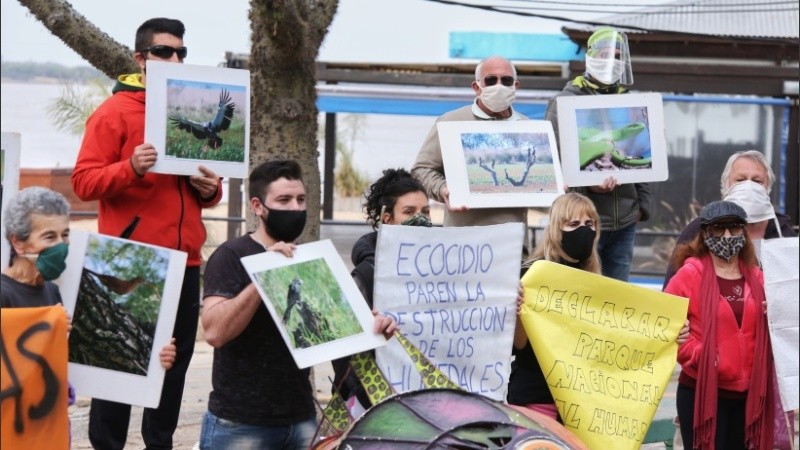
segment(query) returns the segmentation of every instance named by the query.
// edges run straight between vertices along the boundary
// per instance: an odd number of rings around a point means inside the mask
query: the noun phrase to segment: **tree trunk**
[[[308,198],[308,223],[300,241],[307,242],[319,239],[320,193],[320,174],[318,169],[316,87],[315,69],[318,52],[338,7],[338,0],[250,0],[251,39],[252,43],[249,65],[251,80],[250,145],[250,164],[251,168],[265,161],[283,158],[297,159],[303,169]],[[132,57],[132,50],[114,40],[81,15],[65,0],[18,0],[50,31],[97,69],[114,78],[121,74],[140,71]],[[255,230],[255,217],[248,215],[248,227]],[[132,41],[136,30],[130,30]]]
[[[69,361],[90,366],[110,369],[138,375],[146,375],[153,345],[154,330],[149,330],[139,323],[132,314],[109,298],[106,290],[98,284],[96,279],[84,268],[81,278],[81,284],[69,338]]]
[[[307,242],[319,239],[320,228],[320,175],[318,166],[316,89],[315,64],[319,49],[338,6],[338,0],[251,0],[252,49],[249,62],[251,77],[251,139],[250,168],[269,160],[288,158],[297,160],[302,167],[308,198],[308,222],[300,241]],[[251,229],[255,228],[255,218],[250,214],[248,224]]]

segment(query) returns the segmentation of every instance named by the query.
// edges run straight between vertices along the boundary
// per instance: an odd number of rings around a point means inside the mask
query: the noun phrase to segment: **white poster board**
[[[800,339],[800,302],[798,266],[799,239],[795,238],[766,239],[761,241],[760,256],[764,274],[767,305],[767,313],[779,391],[784,411],[791,411],[799,408],[800,365],[798,351]]]
[[[153,144],[158,153],[158,159],[151,172],[184,175],[199,175],[198,166],[203,165],[222,177],[246,178],[248,173],[249,155],[250,87],[249,71],[245,70],[147,60],[147,75],[145,141]]]
[[[659,93],[643,93],[639,94],[564,96],[557,97],[560,154],[564,175],[564,182],[570,187],[599,185],[609,176],[615,177],[618,184],[665,181],[668,177],[668,164],[662,98]]]
[[[69,380],[80,395],[146,407],[155,408],[159,404],[165,371],[161,364],[159,354],[163,346],[168,344],[172,335],[185,271],[187,253],[124,239],[74,229],[70,235],[69,253],[67,259],[67,270],[58,280],[64,305],[72,318],[72,329],[69,336]]]
[[[564,193],[562,174],[552,124],[547,121],[522,120],[518,121],[458,121],[438,122],[437,126],[445,172],[450,193],[450,204],[475,208],[523,207],[549,207],[557,196]]]
[[[451,380],[463,389],[502,401],[506,398],[514,330],[516,322],[516,300],[519,284],[524,226],[519,222],[491,226],[431,228],[381,224],[377,243],[374,294],[374,305],[380,311],[395,318],[402,333]],[[406,392],[422,388],[420,376],[408,355],[396,341],[392,340],[376,352],[377,363],[395,392]]]
[[[19,190],[20,160],[20,145],[21,137],[19,133],[9,133],[3,132],[0,147],[0,160],[2,179],[2,212],[4,215],[6,206],[9,200],[16,195]],[[10,255],[10,246],[6,236],[6,232],[4,222],[0,219],[0,271],[8,267]]]
[[[293,258],[289,258],[278,252],[266,252],[242,258],[241,262],[250,276],[299,368],[304,368],[385,345],[386,339],[380,334],[374,334],[374,318],[368,305],[331,241],[324,240],[296,246]]]

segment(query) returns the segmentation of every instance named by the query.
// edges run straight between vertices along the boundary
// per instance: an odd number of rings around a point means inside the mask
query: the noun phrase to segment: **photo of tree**
[[[554,193],[558,191],[552,154],[548,134],[543,132],[537,133],[519,132],[462,132],[460,137],[466,169],[470,194],[521,193]]]
[[[153,342],[167,276],[167,270],[170,258],[169,251],[100,235],[90,235],[88,239],[69,340],[69,362],[146,376],[153,349]]]
[[[245,162],[245,105],[246,87],[228,84],[167,79],[166,91],[167,115],[165,152],[167,157],[228,162]]]
[[[278,316],[274,318],[277,323],[283,325],[294,348],[307,348],[364,332],[349,302],[323,257],[296,264],[271,269],[253,274],[253,277],[267,296]]]
[[[606,171],[636,169],[650,169],[652,165],[651,145],[647,106],[637,106],[633,107],[595,108],[575,109],[578,142],[580,171]]]

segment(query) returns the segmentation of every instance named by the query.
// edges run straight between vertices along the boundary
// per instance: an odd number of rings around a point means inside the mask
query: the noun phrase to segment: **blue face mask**
[[[47,248],[39,253],[35,263],[39,272],[46,281],[51,281],[57,279],[63,272],[66,268],[66,260],[68,253],[68,244],[63,242]]]

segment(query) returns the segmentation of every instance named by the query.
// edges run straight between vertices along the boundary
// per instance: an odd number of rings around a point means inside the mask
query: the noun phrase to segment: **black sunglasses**
[[[708,225],[706,229],[708,233],[713,237],[721,237],[725,235],[726,230],[730,232],[731,236],[739,236],[743,235],[745,228],[745,224],[736,222],[731,223],[720,223]]]
[[[484,77],[484,84],[487,86],[492,86],[498,83],[498,78],[502,85],[508,87],[513,86],[515,82],[515,78],[511,76],[503,76],[499,77],[494,75]]]
[[[177,48],[165,45],[155,45],[141,50],[142,53],[150,52],[157,57],[164,59],[171,58],[173,54],[177,53],[178,58],[182,60],[186,58],[188,51],[187,47],[184,46]]]

